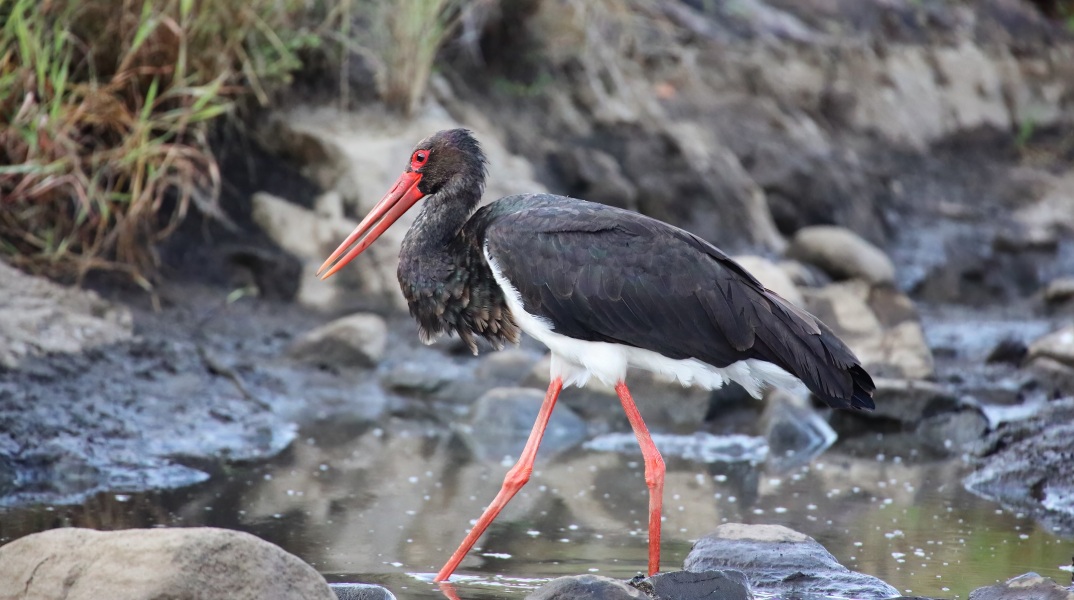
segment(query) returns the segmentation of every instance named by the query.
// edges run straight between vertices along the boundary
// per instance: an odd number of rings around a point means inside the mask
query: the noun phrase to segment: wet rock
[[[132,317],[127,309],[103,300],[94,292],[61,286],[43,278],[28,275],[0,261],[0,367],[15,368],[25,357],[57,352],[76,353],[86,349],[128,340],[132,337]]]
[[[1028,362],[1025,367],[1025,371],[1031,375],[1037,383],[1043,387],[1048,397],[1057,398],[1074,390],[1074,367],[1046,357],[1038,357]]]
[[[730,600],[752,600],[754,596],[750,590],[748,579],[743,572],[732,570],[715,570],[701,572],[679,571],[661,573],[632,584],[658,600],[698,600],[707,599]]]
[[[1074,600],[1074,589],[1058,585],[1053,579],[1041,576],[1034,572],[1030,572],[1010,579],[1003,583],[976,589],[970,593],[969,600]]]
[[[66,598],[70,600],[97,600],[105,589],[109,598],[134,600],[152,598],[205,598],[262,600],[268,598],[336,599],[323,577],[307,564],[276,546],[246,533],[212,528],[139,529],[106,532],[65,527],[27,536],[0,547],[0,590],[22,590],[26,598]]]
[[[757,592],[825,595],[863,600],[896,597],[899,591],[875,577],[851,571],[840,564],[825,548],[808,536],[778,525],[750,525],[730,523],[717,527],[715,531],[696,542],[684,562],[685,570],[695,572],[725,569],[734,569],[744,572],[752,586]]]
[[[804,300],[801,293],[791,278],[785,270],[771,261],[757,255],[739,255],[732,258],[761,282],[764,286],[797,306],[804,306]]]
[[[465,432],[465,438],[478,456],[485,460],[499,460],[506,456],[516,457],[520,455],[535,422],[544,397],[542,389],[517,388],[495,388],[487,392],[476,401],[468,427]],[[568,407],[556,405],[541,444],[542,453],[549,455],[565,450],[582,442],[588,434],[586,423]]]
[[[1050,304],[1061,304],[1074,299],[1074,277],[1059,277],[1049,282],[1044,292],[1044,300]]]
[[[382,317],[374,314],[360,313],[338,319],[307,333],[293,344],[289,350],[289,356],[303,362],[340,367],[360,366],[365,367],[373,366],[379,362],[384,354],[387,342],[387,325]]]
[[[650,599],[647,595],[636,589],[620,581],[606,577],[593,575],[579,575],[556,578],[545,584],[526,597],[527,600],[615,600]]]
[[[853,280],[833,284],[817,289],[802,289],[807,309],[833,329],[853,350],[873,377],[890,377],[914,379],[926,378],[932,374],[934,366],[932,354],[913,304],[906,296],[889,287],[872,287],[864,281]]]
[[[1047,403],[1036,417],[1007,423],[986,437],[982,445],[987,455],[978,461],[977,470],[964,479],[964,485],[973,493],[998,502],[1008,509],[1031,515],[1051,530],[1064,535],[1074,534],[1074,447],[1070,444],[1074,437],[1074,396]]]
[[[761,417],[762,431],[768,443],[769,449],[767,462],[776,472],[783,472],[806,463],[832,445],[838,437],[827,421],[792,394],[781,390],[774,390],[766,396],[766,407]]]
[[[788,256],[820,267],[837,279],[859,278],[873,284],[893,284],[895,280],[895,269],[893,263],[883,251],[851,231],[842,227],[817,225],[803,228],[796,233],[787,250]]]
[[[430,356],[423,360],[406,361],[394,366],[383,375],[381,382],[387,389],[400,394],[422,397],[440,396],[441,392],[467,376],[467,369],[453,362],[446,361],[441,357]]]
[[[350,583],[336,583],[328,585],[336,596],[337,600],[396,600],[396,596],[384,587],[372,584]]]
[[[24,369],[0,371],[0,462],[6,462],[16,476],[0,485],[0,505],[77,502],[98,491],[121,489],[125,492],[173,488],[203,481],[210,475],[189,465],[211,465],[226,461],[263,460],[278,453],[290,443],[297,429],[291,420],[308,401],[301,396],[283,393],[291,381],[304,375],[269,364],[283,351],[282,342],[262,320],[253,325],[243,315],[246,304],[238,303],[220,312],[228,318],[206,319],[204,313],[164,307],[165,314],[140,319],[140,339],[74,354],[60,354],[24,359]],[[224,303],[224,293],[217,289],[209,306],[214,310]],[[260,317],[272,320],[266,307],[259,308]]]
[[[1047,358],[1074,368],[1074,326],[1068,326],[1036,340],[1029,345],[1028,353],[1029,359]]]
[[[1012,338],[1004,338],[995,346],[986,359],[986,363],[1007,363],[1017,365],[1021,363],[1026,357],[1028,353],[1028,348],[1025,343],[1018,339]]]

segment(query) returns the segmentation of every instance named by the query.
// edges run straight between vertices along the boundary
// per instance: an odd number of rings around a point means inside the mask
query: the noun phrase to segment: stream
[[[492,496],[510,463],[472,459],[457,434],[444,427],[391,418],[383,427],[334,419],[308,425],[286,452],[263,464],[225,468],[200,485],[169,491],[99,494],[80,505],[13,508],[0,511],[0,544],[29,533],[66,525],[106,529],[163,526],[211,526],[242,529],[279,545],[315,566],[331,582],[379,582],[401,598],[441,598],[430,579]],[[971,470],[963,460],[915,461],[913,456],[852,456],[836,446],[806,465],[779,474],[752,462],[699,462],[669,458],[665,497],[664,568],[678,569],[693,541],[723,522],[782,524],[814,537],[849,568],[880,577],[907,595],[965,599],[970,591],[1030,570],[1069,583],[1074,541],[1058,537],[1023,514],[1014,514],[963,489],[960,478]],[[533,478],[494,524],[481,547],[470,554],[453,580],[462,599],[520,598],[549,578],[589,572],[627,580],[644,568],[646,552],[645,519],[647,500],[640,457],[576,448],[551,456],[539,455]]]

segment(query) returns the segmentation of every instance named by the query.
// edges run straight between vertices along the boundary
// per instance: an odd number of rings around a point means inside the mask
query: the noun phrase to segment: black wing
[[[653,351],[674,359],[696,358],[719,368],[749,357],[770,362],[799,377],[809,389],[833,407],[872,408],[873,382],[851,350],[820,321],[762,286],[757,280],[717,248],[687,232],[639,214],[599,204],[550,196],[529,196],[522,208],[516,198],[506,199],[516,208],[490,218],[484,237],[489,252],[520,293],[527,312],[550,319],[557,332],[577,339],[620,343]]]

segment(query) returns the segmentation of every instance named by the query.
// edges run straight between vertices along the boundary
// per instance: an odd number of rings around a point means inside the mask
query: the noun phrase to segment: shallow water
[[[62,526],[114,529],[133,527],[210,525],[245,530],[278,544],[314,565],[332,582],[380,582],[401,598],[443,598],[430,579],[495,492],[511,461],[478,462],[461,437],[442,427],[398,420],[381,427],[335,422],[309,428],[288,451],[268,464],[230,468],[198,486],[172,491],[135,494],[103,494],[80,506],[41,506],[0,511],[0,543],[37,531]],[[663,551],[665,569],[678,568],[694,540],[724,522],[783,524],[813,536],[850,568],[880,577],[907,594],[966,599],[970,590],[1032,570],[1069,584],[1074,541],[1057,537],[1023,515],[1013,514],[964,490],[959,482],[969,467],[961,460],[912,464],[913,457],[845,455],[836,446],[806,466],[775,474],[756,464],[668,460]],[[595,573],[625,579],[638,574],[646,562],[646,494],[640,456],[577,448],[553,456],[539,455],[535,474],[463,565],[455,585],[461,599],[520,597],[547,579],[566,574]]]

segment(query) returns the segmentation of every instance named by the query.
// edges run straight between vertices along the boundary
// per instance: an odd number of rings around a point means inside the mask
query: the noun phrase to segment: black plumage
[[[637,213],[585,201],[549,195],[508,196],[478,211],[464,230],[467,237],[484,238],[488,251],[519,293],[527,312],[550,320],[556,332],[580,340],[618,343],[653,351],[673,359],[696,358],[718,368],[749,358],[770,362],[801,378],[810,390],[834,408],[872,408],[873,383],[851,351],[822,322],[767,289],[720,250],[692,234]]]
[[[716,247],[686,231],[630,211],[570,198],[544,194],[510,196],[475,211],[484,187],[485,160],[475,140],[462,130],[451,130],[418,143],[441,161],[429,164],[420,184],[425,203],[402,245],[398,278],[425,341],[444,333],[456,333],[476,352],[475,337],[483,337],[497,347],[519,340],[519,329],[484,257],[486,248],[521,296],[526,311],[551,321],[556,332],[580,340],[619,343],[656,352],[673,359],[695,358],[719,368],[747,358],[770,362],[800,378],[814,394],[833,407],[872,408],[873,382],[851,351],[819,320],[770,291]]]

